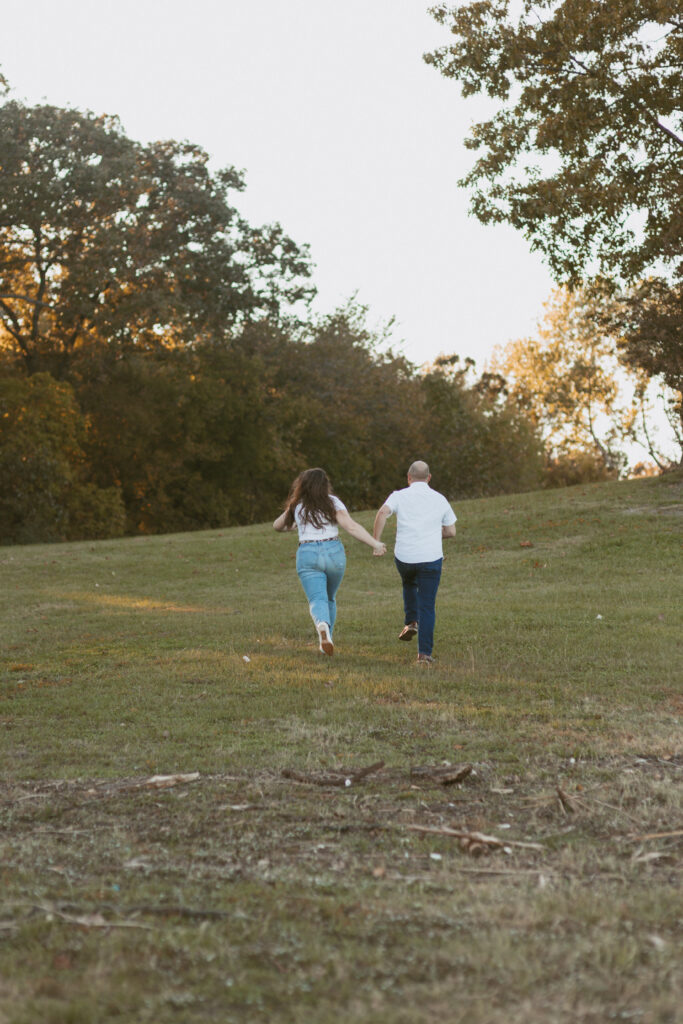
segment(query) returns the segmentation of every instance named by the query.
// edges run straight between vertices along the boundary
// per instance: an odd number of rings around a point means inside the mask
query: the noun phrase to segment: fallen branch
[[[137,904],[123,907],[117,907],[111,904],[106,904],[105,908],[115,912],[130,915],[139,914],[148,915],[167,916],[171,917],[175,916],[196,919],[226,919],[233,916],[233,911],[202,908],[195,908],[178,905]]]
[[[477,832],[441,827],[414,825],[405,825],[407,829],[418,832],[428,834],[444,835],[464,840],[467,845],[472,844],[476,846],[499,848],[516,847],[537,850],[543,850],[543,846],[537,843],[511,840],[502,840],[496,837]]]
[[[683,830],[677,830],[671,831],[657,833],[653,833],[637,836],[628,837],[634,841],[639,841],[656,839],[674,837],[683,836]]]
[[[454,865],[452,869],[460,873],[482,875],[519,876],[520,875],[553,878],[561,878],[566,877],[564,873],[558,872],[541,871],[537,868],[523,869],[512,869],[489,867],[475,867]],[[397,871],[389,873],[385,876],[387,880],[394,881],[414,882],[419,881],[431,881],[434,876],[428,873],[419,875],[404,875]],[[604,877],[622,877],[620,876],[600,876]]]
[[[443,786],[449,786],[460,782],[474,771],[472,764],[466,764],[455,769],[451,766],[443,767],[419,767],[410,769],[410,774],[411,778],[420,779],[426,779]]]
[[[41,828],[29,833],[30,836],[39,835],[87,835],[91,834],[92,830],[80,829],[63,829]],[[107,826],[111,828],[115,826]]]
[[[556,790],[562,810],[568,814],[577,812],[577,804],[558,784]]]
[[[350,773],[350,776],[354,782],[380,770],[384,767],[385,761],[378,761],[366,767]]]
[[[281,774],[284,778],[301,783],[325,786],[337,786],[346,787],[348,778],[348,785],[352,785],[349,777],[334,775],[316,775],[299,772],[293,769],[283,769]]]
[[[13,902],[0,906],[0,910],[5,911],[18,908],[36,910],[49,914],[54,914],[72,923],[78,923],[92,927],[153,927],[131,922],[121,922],[117,925],[103,918],[101,914],[83,908],[76,904],[65,902],[54,905],[41,905],[22,902]],[[111,903],[102,903],[100,908],[114,914],[131,916],[141,914],[174,917],[224,919],[234,916],[234,911],[226,910],[187,907],[177,905],[138,904],[121,907]],[[8,927],[12,922],[1,921],[0,927]]]
[[[138,788],[166,788],[174,786],[178,784],[186,783],[199,780],[200,772],[195,771],[191,773],[167,775],[155,775],[137,784]]]
[[[32,908],[43,913],[47,916],[56,916],[67,923],[89,928],[100,928],[104,929],[115,928],[132,928],[146,930],[154,930],[154,926],[131,921],[108,921],[99,912],[76,916],[60,911],[56,907],[33,904]]]
[[[672,854],[666,851],[653,851],[646,853],[639,853],[637,850],[631,858],[634,863],[648,863],[660,860],[671,860]]]
[[[85,790],[86,794],[94,794],[102,793],[109,795],[125,791],[149,788],[154,789],[169,788],[174,786],[199,780],[201,773],[196,772],[167,775],[156,775],[149,777],[110,782],[101,782]]]
[[[345,772],[321,773],[305,773],[290,769],[283,769],[281,773],[284,778],[303,783],[324,786],[330,786],[349,787],[372,773],[380,770],[385,765],[382,760],[364,768],[353,771]]]

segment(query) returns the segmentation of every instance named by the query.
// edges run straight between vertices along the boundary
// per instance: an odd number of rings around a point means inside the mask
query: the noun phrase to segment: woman
[[[297,573],[309,602],[309,608],[318,634],[320,651],[328,656],[334,654],[333,633],[336,616],[336,593],[342,580],[346,565],[345,549],[338,535],[339,524],[352,536],[373,548],[373,554],[379,556],[386,554],[386,546],[372,537],[363,527],[352,519],[343,503],[333,494],[330,482],[324,469],[312,468],[301,473],[293,483],[283,512],[273,523],[274,529],[282,533],[298,529],[299,539],[296,562]]]

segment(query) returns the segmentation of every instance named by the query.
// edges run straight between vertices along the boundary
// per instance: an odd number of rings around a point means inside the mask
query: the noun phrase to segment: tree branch
[[[46,289],[46,277],[47,273],[46,269],[43,265],[41,257],[40,244],[41,238],[40,229],[34,233],[35,247],[35,261],[39,276],[39,283],[34,306],[33,314],[31,318],[31,339],[35,343],[38,337],[39,321],[43,296]]]
[[[19,342],[21,334],[21,327],[15,313],[3,300],[6,296],[0,296],[0,309],[2,309],[9,318],[14,326],[14,331],[5,323],[6,328]]]
[[[662,131],[681,147],[683,147],[683,139],[678,136],[658,119],[657,115],[652,113],[644,104],[644,101],[638,99],[637,102],[647,117]],[[577,58],[570,52],[569,55],[570,60],[577,66],[581,68],[586,75],[592,75],[593,73],[590,68]],[[605,77],[614,85],[623,90],[621,83],[610,74]]]
[[[33,305],[46,307],[47,308],[53,308],[50,303],[48,303],[34,299],[24,295],[10,294],[0,295],[0,301],[11,299],[26,302]]]
[[[658,453],[656,453],[651,439],[649,434],[645,412],[645,406],[644,401],[641,400],[641,409],[640,407],[643,431],[647,444],[647,450],[650,455],[660,470],[664,470],[664,466],[658,457]]]

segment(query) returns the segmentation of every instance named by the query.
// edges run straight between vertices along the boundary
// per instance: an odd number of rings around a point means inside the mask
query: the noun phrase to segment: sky
[[[379,328],[393,317],[392,347],[420,366],[442,353],[473,357],[482,370],[495,344],[532,335],[554,284],[539,255],[531,252],[523,236],[506,226],[483,226],[468,214],[469,196],[456,182],[473,164],[474,155],[462,145],[472,123],[489,117],[492,107],[484,97],[461,98],[458,85],[424,63],[422,54],[449,42],[448,30],[434,21],[424,0],[195,0],[119,0],[113,5],[84,0],[15,0],[5,5],[0,43],[0,67],[17,99],[118,115],[128,136],[139,140],[186,139],[205,148],[215,169],[231,164],[245,172],[246,188],[235,203],[252,224],[279,222],[296,243],[310,245],[318,294],[314,309],[326,314],[353,296],[369,308],[369,325]]]

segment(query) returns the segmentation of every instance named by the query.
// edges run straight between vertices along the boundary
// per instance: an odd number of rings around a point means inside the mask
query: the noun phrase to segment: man
[[[433,660],[432,654],[435,617],[435,600],[440,580],[443,558],[442,538],[454,537],[456,532],[456,516],[444,495],[428,487],[431,476],[428,465],[422,461],[416,461],[410,467],[407,475],[408,487],[392,493],[378,511],[374,522],[373,535],[379,541],[389,515],[397,515],[397,528],[395,548],[395,562],[403,583],[404,619],[405,625],[399,636],[400,640],[409,641],[418,634],[418,663],[429,665]]]

